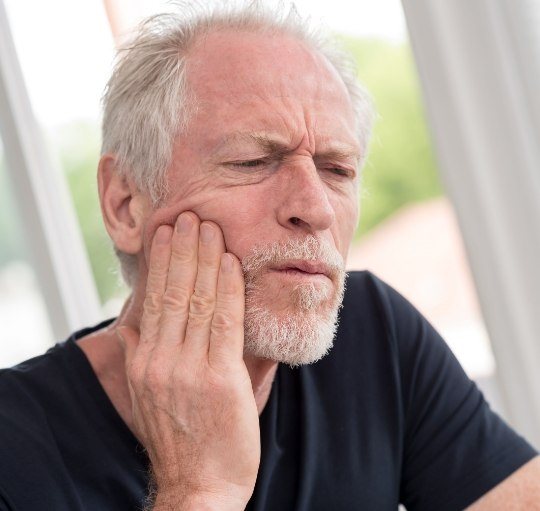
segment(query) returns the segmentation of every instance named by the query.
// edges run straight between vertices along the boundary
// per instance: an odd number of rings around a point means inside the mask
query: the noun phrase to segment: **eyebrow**
[[[226,146],[238,142],[246,142],[254,144],[270,155],[283,155],[291,151],[291,144],[286,141],[282,137],[266,133],[235,131],[224,136],[217,145],[216,153]],[[361,155],[358,145],[340,141],[341,142],[332,142],[328,148],[320,152],[316,151],[314,158],[318,159],[322,157],[326,158],[341,159],[353,158],[360,161]]]

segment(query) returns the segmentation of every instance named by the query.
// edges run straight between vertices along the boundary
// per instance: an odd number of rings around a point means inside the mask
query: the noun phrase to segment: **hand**
[[[240,263],[235,256],[226,252],[221,229],[212,222],[200,222],[195,214],[186,211],[180,215],[174,228],[164,225],[157,229],[151,247],[145,297],[139,334],[129,327],[119,327],[117,331],[124,345],[127,377],[130,389],[134,429],[136,434],[148,452],[157,489],[157,501],[167,500],[172,509],[184,508],[187,502],[216,502],[219,509],[243,509],[253,492],[260,459],[259,419],[249,375],[243,360],[244,284]]]

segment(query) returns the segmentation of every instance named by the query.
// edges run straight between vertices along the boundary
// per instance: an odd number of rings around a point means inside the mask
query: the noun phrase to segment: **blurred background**
[[[348,269],[369,269],[405,295],[437,327],[468,373],[484,391],[493,407],[532,439],[540,442],[540,399],[536,367],[540,363],[536,330],[540,309],[535,262],[540,259],[538,232],[540,189],[537,173],[538,112],[535,103],[527,101],[539,84],[540,72],[530,67],[530,55],[540,57],[540,3],[525,0],[509,22],[506,16],[509,2],[497,0],[488,7],[485,2],[454,2],[412,2],[395,0],[325,1],[296,1],[298,10],[326,26],[355,57],[360,78],[373,96],[378,115],[361,191],[361,220],[348,261]],[[117,314],[126,294],[108,238],[102,224],[96,185],[96,170],[100,147],[100,97],[112,66],[115,46],[142,17],[168,9],[166,2],[146,0],[107,0],[99,3],[80,0],[3,0],[5,11],[1,26],[4,98],[0,110],[3,123],[0,168],[0,367],[9,366],[41,353],[75,329]],[[6,29],[10,30],[15,46],[9,48]],[[513,54],[508,55],[506,36],[512,43]],[[49,202],[40,203],[39,195],[48,195]]]

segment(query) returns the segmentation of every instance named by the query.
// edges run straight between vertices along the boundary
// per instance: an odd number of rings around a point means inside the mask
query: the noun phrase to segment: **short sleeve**
[[[397,344],[405,429],[400,499],[409,511],[455,511],[464,509],[501,482],[537,454],[531,446],[492,411],[474,382],[468,378],[446,343],[430,324],[411,304],[388,285],[379,280],[376,284],[384,289],[386,305],[390,310],[391,335]]]

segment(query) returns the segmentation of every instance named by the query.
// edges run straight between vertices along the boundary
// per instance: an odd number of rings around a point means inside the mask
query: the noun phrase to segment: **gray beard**
[[[336,250],[312,235],[302,240],[290,240],[284,244],[276,243],[255,248],[242,262],[246,284],[245,333],[244,354],[296,366],[313,363],[325,356],[332,347],[338,324],[338,314],[344,295],[346,274],[342,257]],[[261,276],[270,266],[288,259],[299,259],[325,262],[331,268],[333,289],[321,288],[312,283],[298,284],[291,288],[289,297],[291,304],[287,310],[276,312],[269,307],[272,298],[261,284]]]

